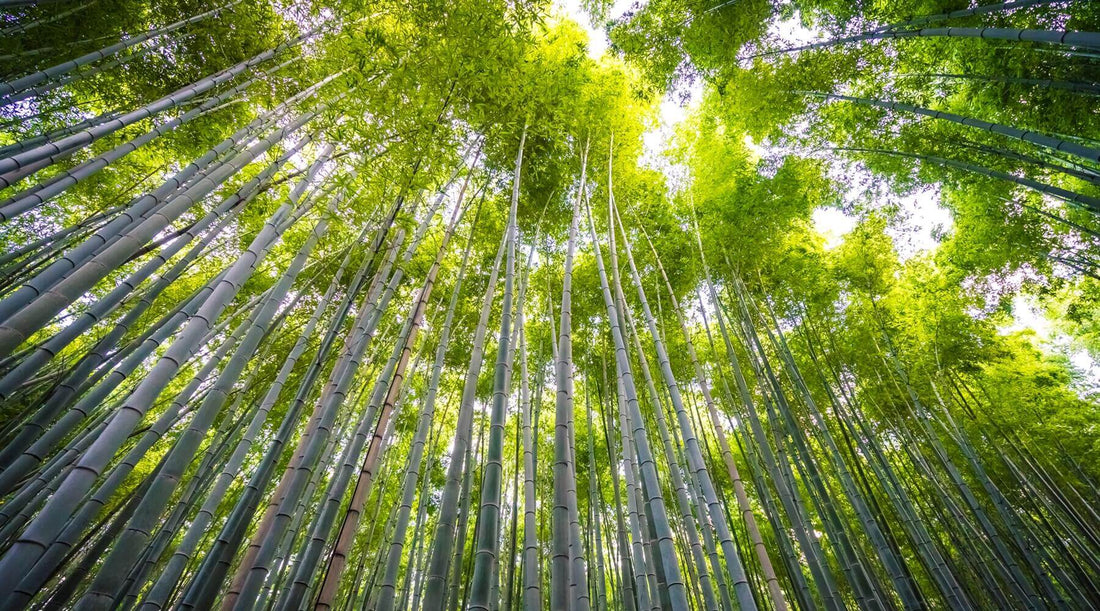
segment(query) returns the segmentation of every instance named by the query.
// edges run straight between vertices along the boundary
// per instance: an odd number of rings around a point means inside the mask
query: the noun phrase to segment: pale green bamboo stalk
[[[521,172],[527,129],[526,124],[521,135],[512,178],[513,184],[509,213],[506,228],[506,267],[501,309],[501,318],[490,420],[487,454],[482,479],[478,520],[479,530],[476,542],[469,603],[468,609],[489,611],[493,582],[493,565],[498,562],[500,521],[503,439],[511,381],[511,351],[513,287],[515,274],[516,243],[518,230],[516,218],[520,191]],[[522,310],[522,300],[516,306]],[[520,298],[524,291],[521,285]]]
[[[441,505],[433,538],[433,545],[425,585],[424,608],[430,611],[441,611],[446,604],[447,579],[455,544],[454,530],[459,508],[460,482],[472,430],[474,401],[478,376],[481,370],[484,352],[484,338],[494,296],[501,261],[504,255],[507,239],[506,234],[502,239],[492,267],[472,345],[471,358],[467,369],[455,432],[456,437],[452,448]],[[465,469],[472,472],[472,467],[466,464]],[[464,541],[459,541],[457,545],[464,545]]]
[[[597,263],[604,300],[615,346],[616,358],[619,365],[619,376],[622,382],[627,410],[634,421],[631,437],[637,448],[643,483],[648,495],[646,502],[652,518],[657,536],[656,541],[663,562],[669,598],[674,609],[688,609],[685,585],[680,573],[667,513],[657,476],[656,466],[653,459],[640,411],[627,351],[615,306],[607,279],[594,222],[589,209],[589,228]]]

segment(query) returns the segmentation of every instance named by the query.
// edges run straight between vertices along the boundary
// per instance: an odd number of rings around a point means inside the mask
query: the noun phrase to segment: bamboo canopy
[[[81,1],[0,1],[0,609],[552,610],[1089,609],[1100,608],[1100,341],[1100,128],[1100,4],[1084,1],[854,3],[806,0],[609,2],[458,0],[449,3],[93,0]]]

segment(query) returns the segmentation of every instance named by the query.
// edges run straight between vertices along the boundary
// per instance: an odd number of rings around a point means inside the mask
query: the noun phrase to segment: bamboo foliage
[[[607,56],[546,4],[459,0],[445,6],[237,0],[197,10],[136,0],[0,4],[0,607],[16,609],[600,609],[1086,609],[1100,606],[1100,559],[1095,385],[1079,365],[1093,349],[1100,171],[1093,128],[1097,16],[1089,3],[1016,0],[927,13],[916,3],[799,5],[797,14],[818,40],[792,42],[785,3],[643,3],[626,11],[582,3],[609,26]],[[906,204],[923,198],[949,209],[953,221],[914,254],[905,250]],[[703,89],[655,152],[662,98],[697,76]],[[1009,311],[1025,301],[1048,317],[1055,342],[1009,326]],[[846,215],[855,227],[837,237],[819,210]]]

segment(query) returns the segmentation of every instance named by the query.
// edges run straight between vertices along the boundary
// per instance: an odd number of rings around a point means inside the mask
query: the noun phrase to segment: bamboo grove
[[[583,29],[553,3],[496,1],[0,0],[0,608],[153,609],[801,609],[1086,609],[1100,607],[1100,384],[1079,357],[1100,358],[1100,129],[1100,4],[1077,0],[847,2],[831,0],[664,0],[581,3],[611,49],[593,58]],[[915,232],[905,212],[913,197],[931,199],[951,215],[929,247],[905,250]],[[691,86],[701,92],[660,153],[652,150],[662,106]],[[1022,302],[1033,304],[1059,343],[1012,322]],[[814,219],[823,210],[842,211],[854,226],[835,242]]]

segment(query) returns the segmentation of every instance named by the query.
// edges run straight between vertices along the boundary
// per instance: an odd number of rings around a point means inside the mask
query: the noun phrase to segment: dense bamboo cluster
[[[73,40],[71,48],[37,51],[30,37],[103,8],[88,3],[5,3],[4,36],[20,37],[0,87],[0,239],[0,608],[157,609],[733,609],[1084,609],[1100,607],[1100,522],[1095,463],[996,421],[1003,398],[983,388],[980,369],[916,367],[882,290],[852,288],[841,296],[852,312],[775,289],[702,226],[693,204],[677,203],[674,222],[646,214],[645,197],[671,211],[665,192],[637,178],[641,118],[622,128],[607,96],[538,88],[587,60],[561,58],[514,31],[535,27],[507,3],[458,2],[452,15],[381,2],[375,11],[335,2],[325,18],[288,17],[268,49],[230,47],[196,78],[170,91],[127,91],[132,107],[72,106],[105,75],[125,73],[161,48],[184,54],[212,23],[235,19],[262,1],[238,0],[107,41]],[[875,108],[1002,137],[1060,173],[1100,186],[1097,140],[1045,133],[904,102],[821,91],[791,90],[790,95]],[[1051,3],[1012,2],[944,13],[748,58],[910,38],[973,38],[1047,43],[1089,54],[1100,46],[1100,33],[939,26],[944,22]],[[830,148],[928,162],[1027,188],[1095,214],[1098,194],[931,153],[840,146]],[[454,67],[465,43],[441,34],[480,29],[486,66]],[[859,362],[838,339],[860,306]],[[477,80],[504,64],[500,83]],[[1068,90],[1094,96],[1095,81]],[[1010,153],[981,140],[984,153]]]

